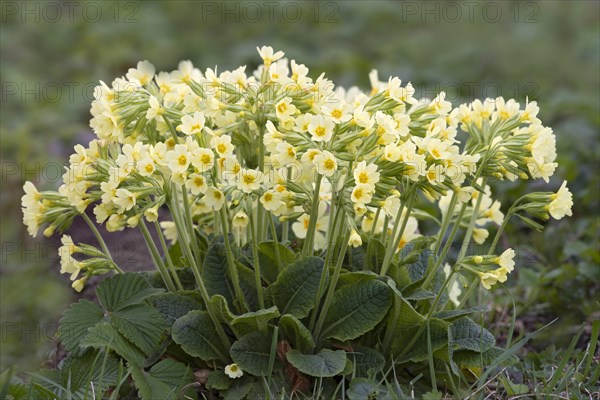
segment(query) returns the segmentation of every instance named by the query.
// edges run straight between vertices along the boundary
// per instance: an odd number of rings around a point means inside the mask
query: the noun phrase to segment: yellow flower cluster
[[[172,241],[191,238],[196,227],[208,232],[234,232],[241,245],[251,239],[250,226],[263,241],[272,216],[286,224],[290,222],[295,237],[306,241],[311,250],[327,248],[335,232],[348,232],[348,243],[359,247],[367,236],[383,237],[395,244],[394,252],[419,235],[418,219],[424,214],[413,201],[421,194],[428,200],[437,201],[443,215],[464,225],[473,213],[477,213],[473,236],[481,244],[487,237],[486,223],[502,224],[504,216],[498,201],[494,201],[489,187],[481,182],[486,179],[549,179],[556,167],[555,139],[551,129],[543,126],[537,118],[538,108],[535,102],[528,102],[523,109],[513,100],[487,99],[453,107],[442,92],[432,100],[414,98],[415,88],[395,77],[380,81],[376,70],[370,74],[371,88],[365,92],[356,87],[346,89],[336,86],[322,74],[312,79],[306,66],[284,57],[284,53],[265,46],[257,50],[264,63],[249,75],[244,66],[231,71],[199,70],[189,61],[182,61],[174,72],[158,72],[145,60],[108,85],[103,82],[96,88],[90,125],[98,138],[85,147],[77,145],[58,192],[40,192],[27,182],[23,199],[24,221],[33,236],[43,224],[48,224],[47,233],[65,229],[75,215],[83,214],[91,204],[98,223],[104,223],[109,232],[149,222],[158,224],[160,207],[167,205],[173,220],[160,222],[166,237]],[[564,187],[548,205],[549,214],[557,218],[571,213]],[[455,206],[466,205],[462,213]]]

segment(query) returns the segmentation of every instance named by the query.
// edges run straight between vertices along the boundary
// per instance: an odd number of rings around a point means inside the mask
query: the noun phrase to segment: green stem
[[[264,225],[266,214],[267,214],[260,200],[257,204],[257,222],[258,220],[257,232],[258,238],[261,242],[264,241],[266,234],[266,229],[264,229]],[[259,127],[259,156],[258,165],[260,173],[264,173],[264,162],[265,154],[264,137],[265,125],[262,123]]]
[[[148,248],[151,254],[155,264],[168,290],[175,293],[176,289],[174,283],[161,258],[157,248],[147,228],[143,219],[140,219],[138,225],[146,242]]]
[[[196,234],[194,228],[193,218],[191,212],[187,191],[184,187],[182,187],[181,194],[183,198],[184,210],[186,214],[186,222],[190,236],[189,240],[190,240],[192,246],[191,248],[194,255],[199,262],[200,251],[198,246]]]
[[[219,236],[220,232],[220,225],[219,220],[218,213],[219,212],[215,211],[213,213],[213,220],[214,234],[215,236]]]
[[[262,284],[260,264],[258,252],[258,244],[257,242],[258,238],[258,234],[256,225],[254,220],[254,216],[252,212],[252,200],[248,196],[248,205],[250,212],[247,214],[249,215],[250,227],[252,237],[252,241],[253,259],[254,267],[255,283],[257,291],[259,305],[260,309],[264,309],[265,307],[262,288]]]
[[[194,258],[188,243],[183,240],[180,243],[184,253],[190,262],[191,268],[198,286],[207,311],[212,321],[223,344],[227,348],[229,348],[231,344],[222,326],[213,309],[212,303],[210,301],[210,296],[205,286],[197,264]],[[184,230],[180,220],[174,214],[172,208],[172,213],[179,237],[182,237]]]
[[[173,125],[169,118],[168,118],[163,115],[163,119],[167,125],[170,131],[175,144],[177,144],[179,143],[179,139],[176,130]]]
[[[402,216],[404,201],[401,205],[398,211],[398,214],[395,221],[394,226],[386,252],[380,274],[381,277],[386,275],[394,255],[400,242],[410,216],[414,201],[415,193],[417,186],[414,184],[407,194],[406,207],[406,213],[404,218],[400,217]],[[401,227],[398,234],[399,222],[402,218],[403,220]]]
[[[180,228],[178,231],[178,240],[184,241],[189,244],[190,238],[188,238],[189,231],[187,228],[187,221],[181,219],[184,218],[180,205],[178,191],[175,185],[172,185],[171,192],[171,201],[170,205],[172,217],[177,226],[178,223]]]
[[[336,200],[337,192],[335,189],[337,186],[337,181],[333,181],[335,182],[332,182],[332,196],[330,204],[329,213],[330,219],[329,217],[327,235],[329,236],[333,235],[333,220],[330,216],[335,215],[336,211]],[[326,241],[329,242],[329,240]]]
[[[477,201],[472,213],[471,219],[470,221],[462,243],[458,258],[456,259],[460,260],[464,257],[471,239],[472,235],[479,212],[479,209],[481,205],[484,194],[480,192],[478,196]],[[486,181],[485,176],[482,180],[481,186],[485,189]]]
[[[275,252],[276,262],[279,270],[283,269],[282,263],[277,234],[273,216],[269,216],[268,218],[270,223],[270,226],[272,234],[272,238],[274,242],[275,248]]]
[[[513,215],[514,211],[514,207],[517,202],[508,210],[506,215],[501,225],[498,230],[490,247],[487,254],[491,256],[494,252],[502,233],[504,230],[508,222]],[[460,309],[463,307],[472,296],[474,292],[478,285],[479,278],[475,277],[471,282],[467,291],[462,297],[457,308]]]
[[[288,241],[289,231],[289,220],[285,219],[282,224],[282,238],[281,242],[285,245],[286,245]],[[286,167],[286,175],[288,180],[291,179],[291,173],[290,169]]]
[[[400,314],[402,305],[398,299],[394,297],[393,304],[393,312],[390,317],[386,326],[386,330],[383,343],[384,354],[389,354],[390,347],[394,332],[396,328],[398,319]]]
[[[426,272],[426,277],[421,287],[426,289],[431,281],[435,275],[435,273],[442,263],[446,256],[452,244],[458,230],[463,217],[467,208],[467,204],[465,202],[460,210],[456,220],[450,233],[447,239],[440,255],[431,269]]]
[[[289,221],[285,220],[282,223],[282,238],[281,242],[285,245],[288,241],[289,231]]]
[[[369,234],[369,240],[368,240],[366,252],[369,269],[375,271],[377,266],[373,265],[369,265],[371,264],[371,256],[372,242],[373,244],[376,228],[377,223],[381,211],[381,207],[379,208],[378,208],[374,218],[374,222],[372,224]]]
[[[498,243],[502,233],[504,230],[509,220],[513,215],[513,208],[509,209],[502,223],[498,229],[495,236],[493,241],[488,251],[488,255],[492,255]]]
[[[322,178],[322,176],[318,175],[315,185],[314,193],[311,206],[311,213],[306,237],[304,243],[302,251],[303,256],[307,256],[312,254],[314,246],[313,245],[314,235],[318,218],[319,218],[318,212],[319,204],[319,195]]]
[[[176,285],[179,290],[184,290],[183,285],[182,285],[171,258],[169,252],[169,250],[166,244],[165,239],[159,224],[158,221],[154,221],[155,229],[159,238],[160,243],[163,250],[164,256],[170,271],[172,275]]]
[[[320,311],[318,320],[313,335],[317,341],[318,341],[321,330],[334,294],[341,271],[342,266],[343,262],[348,246],[348,241],[350,236],[350,232],[347,232],[344,236],[341,249],[337,255],[337,259],[333,275],[329,284],[329,286],[324,302],[323,306]],[[346,225],[342,223],[342,229]]]
[[[466,303],[470,298],[478,286],[478,282],[480,279],[479,277],[475,277],[471,282],[467,291],[464,296],[463,295],[457,307],[459,310],[463,308]]]
[[[328,243],[327,248],[327,252],[318,288],[317,293],[315,300],[315,307],[312,312],[311,319],[309,325],[309,329],[312,331],[314,328],[319,307],[321,298],[325,289],[326,280],[328,275],[329,265],[333,256],[335,248],[334,241],[335,236],[332,232],[336,231],[337,226],[337,222],[343,208],[340,205],[337,210],[333,219],[332,229],[329,233]]]
[[[245,298],[241,289],[238,271],[235,263],[235,259],[229,238],[229,228],[227,216],[225,208],[223,206],[219,211],[219,212],[223,234],[224,243],[226,251],[226,257],[231,278],[234,288],[235,294],[238,300],[240,310],[248,310],[246,303]],[[251,209],[248,214],[251,215]]]
[[[382,227],[381,243],[385,245],[388,239],[387,237],[388,235],[389,217],[386,213]],[[403,205],[401,202],[401,207],[403,207]]]
[[[423,322],[419,327],[416,333],[411,340],[397,358],[398,361],[393,362],[396,364],[399,363],[401,358],[410,351],[422,333],[424,329],[427,325],[432,315],[438,304],[441,297],[455,272],[453,268],[448,276],[444,282],[433,303],[430,309]]]
[[[98,242],[102,250],[109,259],[114,262],[114,261],[107,246],[100,233],[93,222],[91,220],[85,213],[81,213],[82,217],[92,231]],[[120,273],[124,272],[115,264],[115,266]]]
[[[457,192],[453,192],[450,202],[443,219],[438,236],[437,236],[435,248],[433,255],[437,255],[439,251],[441,244],[451,220],[458,197]]]

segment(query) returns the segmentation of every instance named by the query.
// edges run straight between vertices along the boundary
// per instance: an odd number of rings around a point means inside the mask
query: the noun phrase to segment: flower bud
[[[50,225],[43,231],[43,235],[46,237],[51,237],[53,234],[55,229],[54,226]]]

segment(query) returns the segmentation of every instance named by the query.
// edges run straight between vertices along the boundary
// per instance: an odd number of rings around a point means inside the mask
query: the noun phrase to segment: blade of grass
[[[578,340],[582,333],[584,327],[582,326],[579,331],[577,335],[573,338],[569,346],[565,352],[559,364],[556,372],[546,388],[548,393],[553,393],[555,387],[562,376],[566,365],[569,360]]]
[[[437,392],[437,383],[435,373],[435,369],[433,355],[431,340],[430,329],[430,325],[428,320],[427,323],[427,335],[428,355],[429,369],[432,388],[433,391]]]
[[[270,386],[276,354],[277,352],[278,330],[279,326],[275,326],[273,332],[272,340],[269,359],[268,374],[268,381],[267,385]]]
[[[515,355],[523,346],[542,331],[551,325],[559,319],[557,318],[545,325],[539,329],[527,335],[516,343],[510,349],[506,349],[503,353],[494,360],[488,368],[471,387],[471,391],[476,383],[477,385],[477,390],[481,389],[482,385],[486,380],[493,370],[511,357]]]
[[[102,353],[98,352],[88,372],[86,380],[89,382],[93,380],[92,377],[93,372],[95,369],[97,361],[98,361],[101,354]],[[86,388],[84,394],[84,399],[88,399],[88,392],[89,388],[86,384]],[[105,347],[105,360],[108,354]]]
[[[113,390],[111,395],[110,400],[116,400],[119,393],[120,389],[124,382],[128,379],[129,375],[129,371],[127,369],[127,373],[123,374],[124,370],[123,364],[120,361],[119,366],[119,372],[117,377],[117,381],[118,383]]]

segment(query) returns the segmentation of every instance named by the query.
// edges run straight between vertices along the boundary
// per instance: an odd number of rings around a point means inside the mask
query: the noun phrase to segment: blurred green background
[[[310,67],[313,78],[324,71],[336,84],[368,87],[368,72],[375,67],[383,81],[391,74],[412,82],[420,95],[433,97],[438,90],[445,90],[453,103],[501,95],[524,103],[526,98],[539,101],[541,119],[557,133],[560,167],[549,188],[555,190],[565,178],[575,195],[574,218],[552,222],[542,235],[515,224],[501,244],[519,248],[519,267],[510,282],[511,298],[499,291],[489,318],[500,331],[505,331],[512,298],[516,301],[519,316],[516,333],[529,332],[558,317],[554,327],[533,344],[539,349],[551,344],[563,347],[581,325],[599,317],[600,256],[599,252],[600,74],[600,3],[593,1],[388,2],[378,1],[260,1],[179,1],[26,2],[4,1],[0,5],[1,94],[2,216],[2,258],[0,274],[0,371],[13,365],[32,370],[47,360],[56,360],[53,336],[59,315],[76,296],[58,272],[56,249],[58,240],[30,239],[21,224],[20,199],[23,181],[34,180],[46,188],[58,187],[61,168],[74,144],[92,139],[88,124],[92,89],[100,79],[109,83],[141,60],[148,59],[160,70],[174,70],[180,60],[191,59],[200,70],[218,65],[220,70],[246,65],[251,71],[259,62],[255,47],[268,44]],[[505,206],[515,199],[523,184],[504,184],[497,187]],[[137,254],[123,254],[121,260],[133,269]],[[76,241],[86,236],[76,226],[70,230]]]

